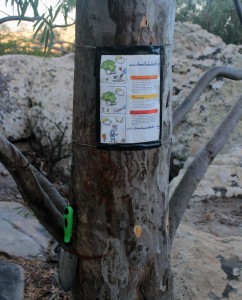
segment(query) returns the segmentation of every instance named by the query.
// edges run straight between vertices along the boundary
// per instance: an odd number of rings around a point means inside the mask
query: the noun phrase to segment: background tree
[[[242,39],[240,21],[237,16],[233,1],[221,0],[177,0],[177,15],[176,20],[183,22],[189,22],[200,25],[204,29],[214,34],[219,36],[223,39],[225,43],[230,44],[242,44]],[[239,1],[235,1],[235,2],[239,3]]]
[[[170,267],[170,251],[175,234],[189,200],[210,163],[220,150],[242,114],[242,95],[237,101],[208,143],[197,155],[169,201],[168,192],[169,162],[171,147],[172,114],[171,105],[171,58],[176,1],[164,0],[147,1],[117,0],[78,0],[77,4],[76,35],[75,80],[74,84],[73,151],[71,190],[71,201],[75,205],[77,216],[75,231],[75,239],[73,247],[79,257],[79,261],[73,291],[73,299],[172,299],[172,273]],[[162,147],[150,150],[134,151],[113,151],[97,150],[95,146],[95,78],[93,74],[95,53],[95,46],[113,45],[117,46],[138,45],[139,41],[148,42],[139,38],[140,25],[145,14],[148,21],[152,38],[156,43],[165,45],[165,56],[162,104],[163,121],[162,126]],[[40,221],[63,247],[62,215],[66,202],[43,175],[35,169],[17,149],[1,136],[0,141],[0,159],[14,178],[23,197],[33,210]],[[219,76],[237,80],[242,79],[242,71],[223,67],[210,70],[203,76],[191,93],[174,113],[175,125],[184,116],[213,78]]]
[[[72,26],[75,22],[69,23],[68,15],[75,6],[76,0],[59,0],[54,7],[51,5],[47,7],[45,12],[41,14],[39,12],[39,0],[5,0],[5,5],[7,6],[11,5],[18,13],[15,15],[10,15],[6,14],[6,17],[0,18],[0,25],[4,23],[14,21],[18,21],[18,25],[21,21],[32,22],[34,31],[34,38],[41,31],[41,42],[45,42],[45,51],[49,47],[50,49],[53,45],[54,37],[54,28],[64,28],[68,26]],[[64,20],[64,24],[56,24],[56,18],[61,12]],[[32,15],[30,16],[26,14]]]

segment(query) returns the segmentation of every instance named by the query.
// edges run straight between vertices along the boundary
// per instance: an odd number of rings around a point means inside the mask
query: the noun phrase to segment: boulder
[[[23,300],[24,298],[24,271],[22,267],[18,265],[11,263],[3,261],[0,261],[0,299],[3,300]]]
[[[6,55],[0,57],[0,100],[0,133],[12,141],[15,141],[27,138],[33,134],[38,138],[41,136],[40,129],[45,132],[53,131],[59,133],[59,129],[66,128],[65,132],[65,136],[69,143],[71,143],[72,109],[73,93],[74,61],[74,54],[69,54],[62,57],[49,58],[45,58],[22,55]],[[41,117],[38,116],[41,109]]]
[[[242,151],[241,153],[242,144],[229,150],[228,153],[220,154],[214,159],[208,169],[200,183],[198,183],[197,187],[191,199],[191,202],[202,201],[223,197],[229,199],[233,197],[238,198],[242,197]],[[189,158],[186,162],[184,166],[180,171],[178,176],[173,179],[170,184],[170,194],[172,194],[177,185],[183,176],[188,166],[192,162],[193,158]]]
[[[0,252],[13,256],[31,259],[37,258],[44,259],[44,254],[49,244],[52,239],[47,232],[34,216],[30,209],[26,206],[20,203],[12,202],[0,202],[0,236],[2,237],[2,241],[0,244]]]
[[[242,68],[242,45],[227,45],[218,37],[203,30],[197,25],[176,23],[174,39],[173,62],[173,98],[174,110],[183,101],[205,71],[214,66],[226,66],[238,68]],[[174,130],[172,151],[175,164],[179,164],[179,162],[185,162],[187,158],[195,154],[207,141],[211,136],[214,130],[221,122],[232,105],[242,93],[242,85],[241,81],[234,81],[227,79],[219,78],[212,81],[211,83],[191,110]],[[224,147],[223,153],[225,153],[234,146],[242,142],[242,123],[240,121],[229,140]]]
[[[229,299],[239,300],[242,299],[242,236],[237,236],[217,237],[211,234],[199,231],[184,223],[179,226],[174,242],[171,253],[174,278],[175,300],[191,300],[218,299],[222,300]]]

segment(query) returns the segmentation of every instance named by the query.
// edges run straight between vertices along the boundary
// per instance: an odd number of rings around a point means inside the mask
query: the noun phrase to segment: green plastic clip
[[[64,243],[69,244],[73,243],[72,242],[73,226],[73,222],[74,210],[72,206],[71,205],[67,205],[65,208],[64,213]]]

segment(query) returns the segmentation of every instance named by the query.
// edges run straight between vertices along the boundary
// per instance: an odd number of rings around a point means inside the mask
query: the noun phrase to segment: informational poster
[[[160,146],[161,118],[161,55],[158,53],[138,54],[127,54],[127,49],[124,55],[120,50],[120,54],[104,54],[100,56],[99,85],[99,122],[98,139],[100,144],[116,148],[122,145],[122,147],[128,146],[142,148],[138,145],[149,146]]]

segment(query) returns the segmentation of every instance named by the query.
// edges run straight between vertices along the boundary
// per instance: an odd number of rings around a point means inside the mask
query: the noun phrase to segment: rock
[[[27,138],[34,133],[38,139],[40,134],[38,128],[35,127],[36,119],[31,118],[36,110],[36,108],[41,108],[46,119],[44,125],[50,125],[52,130],[54,125],[65,127],[67,124],[67,128],[65,135],[70,144],[72,117],[73,84],[74,68],[74,55],[70,54],[62,57],[54,58],[43,58],[24,55],[6,55],[0,57],[0,68],[1,66],[0,76],[0,133],[9,139],[15,141]],[[48,131],[50,127],[43,129]]]
[[[68,178],[70,177],[71,173],[71,161],[72,161],[71,157],[67,157],[69,158],[65,158],[61,160],[61,161],[56,164],[54,169],[56,172],[60,172],[60,173]]]
[[[0,261],[0,299],[3,300],[23,300],[24,298],[24,272],[22,267],[18,265],[10,263],[4,261]]]
[[[192,65],[196,67],[206,71],[207,70],[215,66],[216,66],[216,62],[212,59],[205,59],[207,60],[199,61],[194,61]]]
[[[7,201],[5,200],[10,200],[12,194],[13,195],[15,196],[18,192],[15,182],[12,177],[9,173],[0,162],[0,200],[3,201],[1,200]],[[7,194],[7,198],[6,196]]]
[[[10,255],[15,256],[31,259],[38,257],[39,258],[43,258],[44,252],[47,248],[51,239],[50,235],[46,231],[33,215],[29,208],[19,203],[5,202],[0,202],[0,236],[4,237],[0,245],[0,252],[6,253]]]
[[[62,57],[51,58],[43,60],[33,77],[33,84],[30,92],[31,106],[29,112],[30,124],[37,139],[41,141],[45,145],[47,141],[42,137],[45,137],[47,133],[51,133],[50,138],[54,141],[59,138],[64,130],[64,144],[71,144],[72,126],[73,87],[74,77],[74,54],[70,54]]]
[[[174,39],[174,53],[176,57],[179,56],[184,57],[185,55],[191,57],[190,54],[193,57],[198,55],[202,55],[205,49],[209,49],[220,48],[225,47],[225,44],[220,37],[218,37],[202,29],[199,25],[186,23],[181,23],[177,22],[175,26]]]
[[[197,25],[182,23],[177,23],[175,29],[173,59],[173,67],[175,71],[173,74],[173,103],[175,108],[184,100],[199,79],[207,69],[213,66],[226,66],[238,68],[242,67],[242,45],[226,45],[220,38],[213,35],[202,29]],[[179,160],[184,163],[188,157],[194,155],[206,142],[211,136],[215,129],[221,122],[232,105],[242,93],[242,86],[241,81],[236,81],[220,78],[212,81],[208,88],[204,92],[198,101],[184,119],[174,130],[173,146],[172,150],[174,158]],[[223,153],[227,153],[234,146],[242,142],[242,124],[240,120],[229,140],[224,147]],[[184,69],[189,71],[179,73],[179,69]]]
[[[238,300],[242,299],[242,236],[215,237],[214,235],[202,232],[195,229],[183,223],[179,227],[172,249],[172,266],[174,277],[175,300],[195,300],[214,299],[234,299]]]
[[[214,160],[209,167],[204,177],[198,185],[192,197],[191,202],[198,201],[202,201],[217,198],[223,197],[227,198],[236,197],[242,197],[242,151],[241,153],[242,144],[236,147],[232,148],[227,154],[219,154]],[[179,182],[183,176],[189,164],[192,162],[193,158],[189,158],[186,162],[184,166],[180,171],[178,176],[173,179],[170,184],[170,195],[172,193]]]

